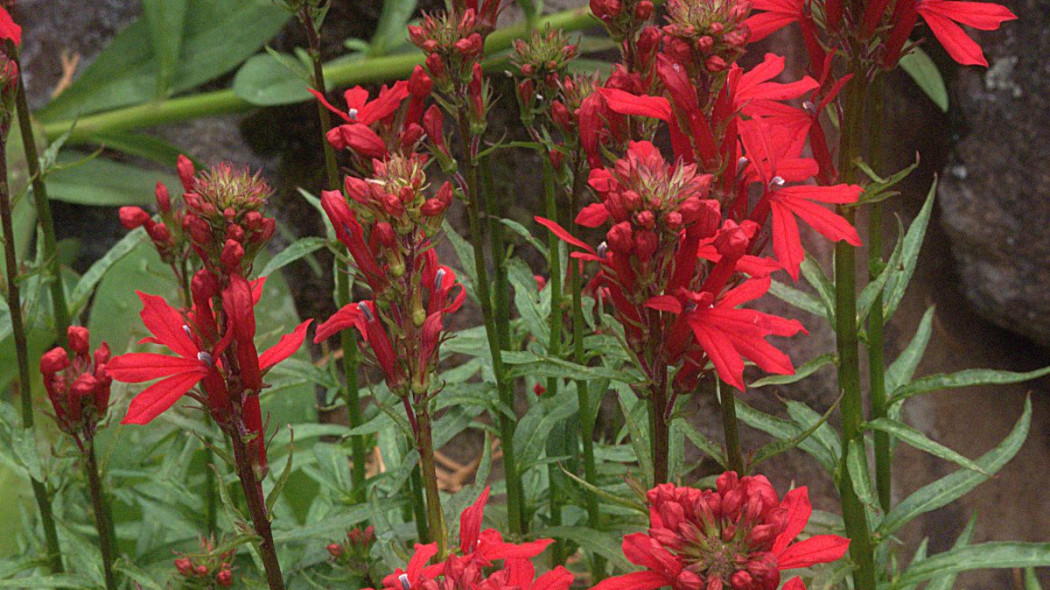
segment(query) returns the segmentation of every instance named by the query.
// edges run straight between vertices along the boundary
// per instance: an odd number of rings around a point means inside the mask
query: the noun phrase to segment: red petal
[[[407,574],[411,583],[414,584],[418,582],[423,573],[424,567],[431,558],[437,554],[437,547],[436,542],[424,545],[420,544],[416,544],[414,548],[415,552],[407,565]]]
[[[920,10],[930,29],[951,57],[957,62],[963,65],[977,65],[987,67],[988,63],[979,45],[965,33],[963,29],[946,16],[931,12],[924,12]]]
[[[808,224],[828,239],[834,241],[844,241],[855,246],[860,246],[862,243],[856,229],[845,219],[822,205],[803,200],[791,199],[790,206],[793,213],[802,219]]]
[[[560,565],[555,568],[545,573],[533,583],[530,590],[569,590],[574,580],[574,575],[568,570]]]
[[[796,576],[784,584],[781,590],[807,590],[801,578]]]
[[[179,312],[169,304],[163,297],[137,292],[143,304],[140,316],[147,329],[162,343],[180,356],[196,360],[196,356],[199,350],[184,328],[186,324],[185,320]]]
[[[313,319],[309,319],[297,326],[293,332],[282,336],[277,344],[263,352],[259,357],[259,361],[260,369],[264,371],[286,359],[299,350],[305,337],[307,329]]]
[[[750,17],[744,22],[750,31],[749,42],[758,41],[778,30],[789,25],[798,20],[798,15],[789,13],[771,12],[763,12]]]
[[[785,529],[776,539],[772,549],[773,553],[778,554],[784,550],[804,529],[812,513],[812,507],[808,497],[808,491],[806,485],[790,490],[783,498],[780,506],[787,510],[787,523]]]
[[[848,549],[850,539],[833,535],[818,535],[789,546],[777,556],[778,569],[782,570],[807,567],[820,563],[829,563],[837,560],[843,556]]]
[[[536,216],[534,220],[548,229],[560,239],[571,245],[575,246],[593,254],[597,254],[592,248],[572,235],[560,225],[553,221],[542,217]]]
[[[599,93],[605,98],[610,110],[625,115],[652,117],[670,123],[672,113],[669,101],[664,97],[642,96],[637,96],[622,90],[610,88],[598,88]]]
[[[696,314],[690,318],[690,325],[699,343],[714,365],[718,376],[728,384],[742,391],[746,390],[742,377],[744,362],[730,340],[723,332],[706,324],[704,314]]]
[[[771,203],[773,244],[775,254],[778,261],[794,280],[798,282],[799,267],[805,255],[801,243],[797,223],[790,208],[779,201],[773,199]]]
[[[20,45],[22,32],[21,28],[11,17],[7,10],[0,6],[0,39],[11,39],[15,46]]]
[[[132,424],[141,425],[146,424],[173,405],[181,397],[185,394],[203,378],[204,373],[182,373],[157,382],[140,393],[132,400],[127,413],[121,424]]]
[[[460,537],[461,541],[460,545],[461,551],[465,554],[469,554],[475,550],[479,539],[485,506],[490,492],[490,487],[486,486],[474,504],[464,510],[461,515],[460,520]]]
[[[609,211],[602,203],[594,203],[583,208],[576,217],[575,224],[590,228],[598,227],[607,221],[609,217]]]
[[[106,366],[107,373],[116,380],[121,382],[138,383],[179,374],[190,373],[202,376],[207,372],[207,368],[202,361],[153,353],[130,353],[114,357]]]
[[[940,0],[923,0],[918,6],[918,10],[924,17],[930,13],[941,15],[959,23],[982,30],[996,30],[1002,22],[1018,19],[1016,15],[1006,7],[995,3],[983,2]]]
[[[331,105],[323,95],[311,87],[306,89],[317,98],[327,109],[341,117],[344,121],[348,122],[352,121],[345,112]]]
[[[676,314],[681,314],[683,309],[680,301],[675,297],[668,295],[661,295],[652,297],[644,303],[645,307],[660,311],[668,312]]]

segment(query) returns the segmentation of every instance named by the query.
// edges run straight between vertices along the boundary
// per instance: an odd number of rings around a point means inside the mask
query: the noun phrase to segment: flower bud
[[[67,330],[67,336],[69,343],[70,349],[79,356],[87,356],[89,352],[89,336],[88,329],[81,326],[70,326]]]
[[[416,65],[408,81],[408,89],[411,95],[418,98],[424,98],[430,95],[433,87],[433,82],[421,65]]]
[[[177,171],[181,182],[186,192],[193,192],[195,185],[195,170],[192,161],[184,155],[180,154],[177,160]]]
[[[224,271],[228,274],[239,274],[241,263],[245,255],[245,251],[242,245],[233,239],[227,239],[222,250],[220,260]]]
[[[175,567],[181,575],[186,576],[191,576],[193,573],[193,566],[191,561],[187,558],[178,558],[174,560]]]
[[[120,207],[118,215],[121,223],[126,229],[131,230],[152,223],[152,220],[148,213],[139,207],[130,206]]]
[[[648,262],[656,251],[659,243],[658,236],[653,232],[648,230],[644,230],[635,233],[634,238],[635,253],[641,262]]]
[[[609,247],[615,252],[625,254],[630,254],[634,247],[633,234],[630,223],[625,221],[616,224],[607,232],[606,239]]]
[[[169,213],[171,209],[171,201],[167,187],[162,182],[157,182],[155,189],[155,196],[158,208],[162,213]]]
[[[635,19],[642,21],[648,20],[652,14],[654,6],[650,0],[641,0],[635,8]]]

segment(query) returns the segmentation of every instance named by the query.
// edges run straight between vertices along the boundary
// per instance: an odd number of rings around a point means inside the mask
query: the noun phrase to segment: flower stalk
[[[99,548],[102,556],[104,580],[107,590],[116,590],[117,586],[116,579],[113,572],[113,565],[115,558],[115,549],[116,537],[114,532],[112,516],[109,504],[105,497],[99,466],[97,461],[94,440],[90,438],[83,453],[84,470],[88,480],[89,491],[99,536]]]
[[[739,473],[745,473],[745,467],[739,435],[739,423],[735,409],[736,393],[728,387],[722,389],[719,381],[719,400],[721,411],[725,441],[727,465],[729,470]]]
[[[282,571],[278,559],[272,533],[270,519],[266,505],[261,482],[256,473],[253,463],[253,452],[249,447],[248,437],[261,436],[261,433],[249,434],[242,421],[238,428],[243,434],[231,436],[236,471],[246,500],[249,513],[255,533],[260,537],[259,552],[263,564],[269,590],[281,590],[285,588]]]

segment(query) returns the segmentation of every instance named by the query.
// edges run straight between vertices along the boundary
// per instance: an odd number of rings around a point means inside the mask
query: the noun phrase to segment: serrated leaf
[[[808,377],[824,366],[835,363],[836,358],[835,354],[827,353],[814,358],[800,366],[796,368],[794,374],[790,375],[772,375],[761,378],[752,383],[748,384],[749,389],[759,388],[770,385],[782,385],[794,383],[802,380]]]
[[[877,534],[883,538],[887,538],[919,515],[944,506],[962,496],[987,479],[987,475],[963,468],[917,490],[891,509],[877,529]],[[1026,399],[1024,412],[1011,432],[999,445],[975,461],[976,465],[985,473],[993,475],[1015,455],[1023,444],[1028,434],[1031,420],[1031,401]]]
[[[508,262],[508,279],[514,289],[514,300],[515,306],[529,333],[538,341],[545,344],[550,341],[550,328],[545,316],[545,310],[540,308],[540,298],[536,281],[530,268],[522,259],[515,257]]]
[[[803,429],[808,432],[812,430],[812,436],[837,459],[842,455],[840,438],[833,428],[826,422],[840,400],[835,401],[827,411],[822,415],[803,403],[785,398],[784,402],[790,418]]]
[[[407,36],[405,28],[417,5],[417,0],[384,0],[382,10],[377,24],[376,31],[371,38],[369,55],[374,57],[387,54],[392,49],[403,43]]]
[[[911,341],[886,370],[885,381],[887,391],[894,392],[910,380],[922,359],[929,342],[932,330],[932,322],[935,311],[935,306],[930,306],[923,315]]]
[[[564,387],[556,397],[544,399],[532,406],[518,422],[514,434],[514,448],[518,454],[522,472],[530,466],[537,464],[541,454],[553,429],[578,411],[577,397]]]
[[[829,312],[819,300],[811,295],[792,287],[778,281],[772,280],[768,293],[797,308],[820,317],[829,318]]]
[[[161,98],[166,97],[176,70],[177,63],[181,52],[186,14],[188,7],[188,0],[143,0],[142,4],[144,15],[149,27],[154,59],[156,66],[156,97]]]
[[[884,292],[884,318],[887,322],[894,314],[901,300],[917,266],[919,255],[933,208],[937,185],[936,178],[932,185],[922,208],[909,227],[903,240],[901,256],[901,272],[893,274],[888,278]]]
[[[628,372],[601,366],[584,366],[562,359],[537,354],[527,351],[503,351],[503,360],[505,364],[513,366],[509,374],[515,378],[524,376],[541,377],[554,377],[574,380],[585,379],[608,379],[627,384],[636,384],[643,380],[640,376]]]
[[[311,236],[302,238],[294,242],[277,254],[272,257],[262,270],[259,271],[258,276],[267,276],[289,264],[307,256],[329,244],[327,239]]]
[[[901,386],[893,392],[888,403],[892,405],[917,395],[945,389],[974,386],[1011,384],[1024,382],[1042,377],[1050,374],[1050,366],[1029,372],[1016,372],[988,369],[969,369],[955,373],[926,376]]]
[[[943,77],[933,60],[920,47],[914,47],[912,51],[900,58],[899,63],[901,69],[911,77],[925,94],[939,107],[942,112],[948,112],[949,100]]]
[[[953,572],[933,579],[930,582],[925,588],[925,590],[953,590],[957,574]],[[973,514],[962,532],[957,539],[953,547],[957,549],[968,545],[974,533],[976,522],[976,514]]]
[[[953,549],[930,557],[908,568],[894,583],[894,588],[915,584],[937,577],[977,569],[1041,567],[1050,565],[1050,543],[996,542],[990,542]]]
[[[654,468],[649,440],[645,432],[635,419],[632,413],[633,408],[628,408],[620,387],[621,393],[617,398],[626,426],[631,438],[631,444],[635,451],[635,455],[642,470],[644,481],[651,485],[654,479]],[[634,405],[644,407],[645,402],[639,399]]]
[[[926,435],[914,428],[902,422],[887,418],[877,418],[866,423],[866,429],[876,430],[888,433],[913,447],[945,460],[950,461],[968,469],[983,473],[982,469],[978,464],[953,450],[930,439]]]
[[[289,440],[286,464],[270,492],[265,499],[265,504],[268,512],[272,512],[276,503],[285,487],[292,472],[294,453],[294,432],[289,424],[288,428]]]

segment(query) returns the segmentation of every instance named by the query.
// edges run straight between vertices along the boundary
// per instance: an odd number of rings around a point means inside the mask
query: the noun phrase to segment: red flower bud
[[[705,66],[708,71],[712,73],[717,73],[725,71],[729,67],[725,60],[719,56],[715,55],[708,57],[705,61]]]
[[[537,397],[541,397],[545,394],[547,390],[544,386],[539,383],[536,383],[533,388],[533,392]]]
[[[556,100],[551,103],[551,117],[555,124],[567,131],[572,131],[574,121],[572,115],[566,106],[561,102]]]
[[[421,99],[426,97],[431,93],[433,86],[433,82],[421,65],[416,65],[408,81],[408,89],[411,95]]]
[[[607,232],[606,239],[608,246],[615,252],[625,254],[630,254],[634,247],[633,233],[629,222],[624,221],[616,224]]]
[[[231,224],[226,227],[225,236],[226,240],[233,240],[237,242],[244,243],[245,231],[239,224]]]
[[[446,65],[439,54],[431,52],[425,60],[425,65],[431,76],[439,80],[444,79],[447,71]]]
[[[138,227],[152,223],[152,220],[148,213],[139,207],[130,206],[120,207],[118,215],[121,223],[127,230],[132,230]]]
[[[171,209],[171,203],[169,193],[167,187],[160,182],[157,182],[155,189],[155,196],[158,208],[162,213],[168,213]]]
[[[335,543],[330,543],[325,547],[329,553],[333,558],[337,558],[341,556],[345,551],[342,545]]]
[[[635,17],[637,20],[644,21],[649,19],[653,11],[653,3],[648,0],[643,0],[635,7]]]
[[[216,580],[219,586],[226,587],[232,586],[233,582],[233,578],[231,570],[227,569],[224,569],[217,573]]]
[[[220,258],[223,270],[228,274],[239,274],[240,270],[240,266],[245,254],[243,246],[235,240],[229,239],[225,242]]]
[[[191,561],[187,558],[179,558],[174,560],[175,566],[181,575],[188,576],[192,575],[193,571],[193,566]]]
[[[61,347],[57,347],[45,353],[41,358],[40,365],[41,373],[47,378],[52,375],[69,367],[70,363],[68,355]]]
[[[635,233],[634,238],[635,252],[641,262],[648,262],[656,251],[659,243],[658,237],[653,231],[644,230]]]
[[[379,243],[385,247],[390,248],[394,248],[397,243],[397,235],[391,224],[387,222],[379,222],[374,226],[372,234]]]
[[[177,171],[181,182],[186,192],[193,192],[195,185],[195,170],[192,161],[184,155],[180,154],[177,160]]]
[[[640,226],[647,229],[652,229],[655,225],[655,216],[653,212],[648,210],[645,210],[638,213],[635,217],[636,223]]]
[[[147,233],[150,237],[152,241],[159,245],[167,245],[171,240],[171,235],[170,231],[164,223],[156,223],[151,226],[147,224]]]
[[[89,336],[88,329],[81,326],[70,326],[67,330],[67,336],[69,343],[70,349],[79,356],[80,355],[87,356],[89,352]]]

